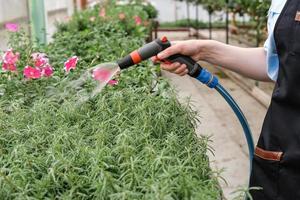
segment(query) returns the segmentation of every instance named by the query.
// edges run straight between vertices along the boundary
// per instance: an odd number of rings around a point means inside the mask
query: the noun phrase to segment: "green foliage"
[[[226,8],[226,4],[228,1],[228,7],[232,10],[237,10],[243,12],[241,13],[246,13],[252,16],[260,14],[258,15],[266,15],[266,9],[268,9],[270,5],[271,1],[272,0],[186,0],[187,2],[196,4],[201,5],[203,5],[208,8],[209,7],[213,9],[214,10],[225,10]]]
[[[233,199],[234,200],[242,200],[246,199],[253,200],[253,198],[250,192],[250,191],[255,190],[262,190],[262,188],[260,187],[250,187],[252,188],[245,187],[241,187],[234,192],[232,193],[236,195]]]
[[[179,20],[178,20],[174,22],[166,22],[160,23],[160,27],[168,28],[179,27],[185,27],[187,28],[189,27],[198,28],[196,27],[201,28],[208,28],[208,23],[201,21],[199,21],[191,19],[181,19]]]
[[[215,11],[219,11],[223,10],[225,13],[228,9],[229,12],[233,13],[233,17],[232,24],[237,26],[237,23],[235,19],[235,15],[238,14],[241,16],[245,15],[249,15],[251,18],[250,22],[256,22],[252,29],[256,30],[256,42],[258,47],[261,43],[266,37],[267,17],[268,10],[271,4],[271,0],[185,0],[186,2],[193,3],[197,5],[202,5],[211,15]]]
[[[30,37],[23,32],[11,34],[10,46],[16,51],[20,53],[21,57],[17,65],[20,73],[25,66],[30,64],[31,57],[31,53],[36,52],[44,52],[48,55],[51,65],[55,68],[55,72],[53,78],[45,78],[38,80],[24,81],[22,73],[17,75],[3,73],[0,78],[0,91],[3,91],[5,96],[9,100],[17,100],[27,105],[32,103],[34,98],[43,98],[46,93],[46,88],[52,84],[56,84],[63,78],[68,79],[62,83],[76,79],[88,69],[94,65],[105,62],[111,62],[121,57],[142,45],[146,34],[146,27],[142,26],[136,26],[133,17],[135,15],[141,16],[143,20],[147,20],[147,14],[143,11],[141,7],[136,6],[136,9],[121,6],[112,8],[113,11],[107,10],[108,17],[104,19],[98,17],[99,8],[78,13],[76,13],[68,23],[59,24],[57,33],[54,34],[52,42],[46,46],[34,46],[30,41]],[[76,70],[69,76],[65,78],[64,62],[73,55],[79,56],[79,62]],[[120,21],[117,16],[119,12],[124,12],[127,17],[127,21]],[[91,22],[89,18],[93,16],[97,16],[95,21]],[[132,10],[136,10],[134,14]]]
[[[148,3],[145,5],[143,5],[143,9],[147,12],[148,16],[150,19],[154,19],[157,18],[158,14],[158,12],[154,6],[152,4]]]
[[[2,189],[0,194],[1,198],[26,198],[33,197],[41,199],[49,198],[110,199],[218,199],[218,193],[215,180],[211,179],[211,175],[206,154],[207,147],[205,138],[197,139],[194,133],[194,128],[192,123],[194,116],[188,109],[180,106],[174,97],[166,98],[148,93],[144,88],[132,89],[128,87],[99,95],[81,106],[76,106],[75,102],[69,101],[59,104],[45,100],[41,100],[35,103],[30,110],[19,107],[15,107],[12,114],[8,114],[2,111],[0,115],[2,120],[0,125],[1,165],[0,184]]]
[[[138,15],[144,20],[148,20],[148,15],[138,3],[134,7],[124,6],[107,6],[107,18],[98,17],[99,8],[86,11],[75,14],[69,22],[58,25],[58,30],[50,44],[45,46],[33,46],[25,33],[18,33],[12,36],[10,43],[15,50],[21,53],[21,60],[18,64],[19,71],[29,63],[31,52],[46,52],[55,70],[54,77],[35,80],[23,80],[22,75],[6,74],[2,73],[0,79],[0,189],[0,199],[7,199],[195,199],[212,200],[220,198],[220,193],[206,154],[208,150],[208,138],[203,137],[199,138],[195,135],[195,125],[196,117],[189,107],[184,107],[178,103],[174,94],[165,80],[157,76],[159,69],[150,63],[144,62],[137,67],[123,71],[119,78],[119,84],[113,87],[107,86],[101,93],[82,102],[80,98],[87,95],[96,83],[91,80],[74,86],[75,81],[89,68],[99,63],[115,60],[143,44],[146,35],[147,27],[134,25],[133,16]],[[76,54],[80,59],[77,68],[66,76],[63,70],[63,61]],[[118,20],[118,13],[123,11],[126,15],[126,21]],[[90,17],[97,17],[93,22]]]
[[[247,14],[251,17],[256,21],[260,20],[264,22],[266,22],[266,20],[267,12],[270,6],[271,2],[270,0],[227,0],[229,1],[223,0],[185,0],[191,3],[194,3],[198,5],[203,5],[207,10],[211,12],[221,10],[226,11],[227,5],[229,10],[235,13],[239,13],[241,15]],[[226,4],[228,1],[228,5]]]
[[[191,19],[190,20],[186,19],[182,19],[174,22],[165,22],[160,24],[160,27],[168,28],[181,27],[205,28],[209,28],[209,26],[208,22],[198,21]],[[225,22],[219,21],[214,21],[216,22],[212,22],[213,29],[214,28],[225,28],[226,25]],[[238,25],[253,26],[255,26],[256,25],[252,22],[242,23],[244,22],[239,22]]]

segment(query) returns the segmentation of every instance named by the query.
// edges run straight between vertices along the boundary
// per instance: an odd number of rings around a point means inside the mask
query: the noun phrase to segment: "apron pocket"
[[[278,196],[279,180],[280,162],[282,158],[284,152],[276,151],[270,151],[262,149],[263,148],[256,147],[254,157],[251,176],[250,181],[250,187],[258,187],[262,189],[258,190],[252,190],[251,193],[254,199],[276,199]]]
[[[262,159],[272,161],[281,161],[281,160],[283,153],[284,152],[274,151],[268,151],[258,147],[256,147],[255,151],[255,155]]]

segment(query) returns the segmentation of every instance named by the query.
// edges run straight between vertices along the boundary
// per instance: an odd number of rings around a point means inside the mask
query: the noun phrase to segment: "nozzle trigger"
[[[170,65],[170,64],[174,63],[166,59],[159,59],[158,56],[155,56],[156,61],[166,64]]]

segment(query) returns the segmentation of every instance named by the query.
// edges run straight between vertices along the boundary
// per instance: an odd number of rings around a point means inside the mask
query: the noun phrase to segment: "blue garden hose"
[[[226,101],[232,109],[239,120],[241,124],[247,141],[249,153],[250,164],[250,168],[251,170],[253,156],[254,154],[254,143],[251,131],[248,123],[243,113],[235,101],[232,97],[223,87],[219,82],[218,79],[205,69],[202,69],[201,73],[196,78],[197,80],[211,88],[215,88]]]
[[[186,55],[179,54],[175,54],[159,61],[169,64],[178,62],[178,63],[186,65],[190,76],[195,78],[204,84],[211,88],[215,88],[223,97],[233,110],[242,125],[247,142],[249,151],[250,169],[252,165],[252,160],[254,153],[254,144],[251,132],[247,121],[243,113],[237,104],[228,92],[219,84],[218,79],[205,69],[202,68],[195,60],[190,57]],[[139,63],[144,60],[146,60],[156,55],[156,59],[159,60],[157,55],[171,46],[170,41],[165,37],[160,38],[162,39],[157,39],[128,54],[128,55],[117,61],[118,66],[122,69],[124,69]]]

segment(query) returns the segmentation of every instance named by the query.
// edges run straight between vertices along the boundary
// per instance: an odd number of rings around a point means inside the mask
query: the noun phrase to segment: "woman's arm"
[[[264,81],[271,81],[267,74],[266,51],[262,48],[243,48],[227,45],[220,42],[215,41],[211,40],[190,40],[188,41],[184,41],[176,42],[169,48],[159,54],[158,55],[158,59],[163,59],[175,54],[179,53],[190,56],[197,61],[202,60],[225,68],[243,75],[250,78],[257,80]],[[187,72],[186,66],[178,63],[174,63],[170,65],[162,64],[161,63],[161,67],[166,70],[176,73],[180,75],[185,75]]]

